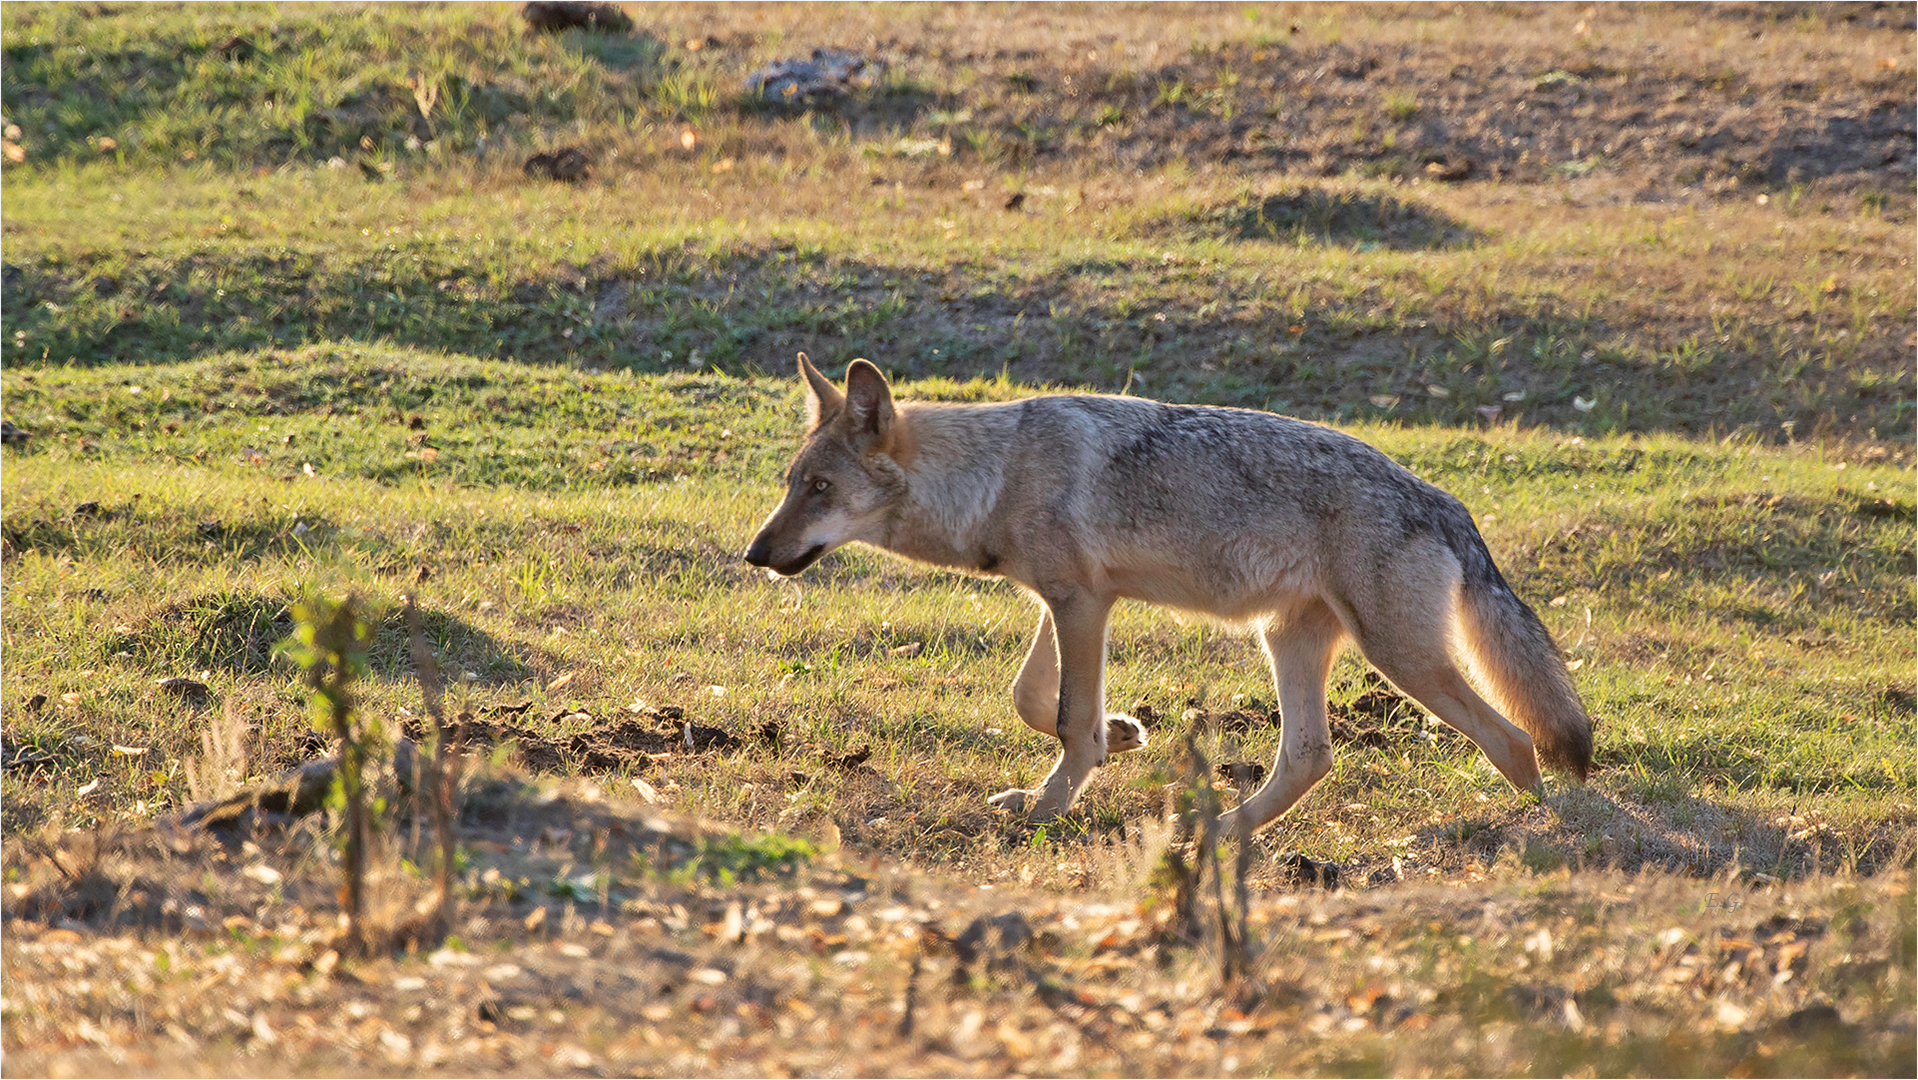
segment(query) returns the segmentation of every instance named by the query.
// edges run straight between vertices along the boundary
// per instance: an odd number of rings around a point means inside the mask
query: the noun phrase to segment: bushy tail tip
[[[1584,781],[1590,773],[1593,753],[1593,724],[1580,700],[1558,647],[1535,612],[1501,583],[1466,588],[1464,618],[1470,660],[1495,707],[1530,736],[1542,765]]]

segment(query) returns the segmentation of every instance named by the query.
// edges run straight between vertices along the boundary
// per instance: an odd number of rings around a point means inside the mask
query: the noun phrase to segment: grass
[[[660,775],[686,799],[748,826],[832,827],[874,849],[999,873],[1001,858],[1027,859],[1018,827],[984,812],[979,796],[1040,766],[1044,739],[1017,726],[1003,698],[1030,623],[1029,604],[1006,584],[906,568],[871,553],[847,552],[798,582],[777,585],[749,572],[735,555],[773,498],[800,404],[793,382],[561,371],[380,348],[320,348],[141,369],[42,369],[7,375],[8,407],[36,434],[5,475],[11,685],[54,702],[13,727],[9,741],[58,758],[54,782],[7,780],[15,821],[83,825],[182,802],[185,778],[112,753],[110,745],[148,746],[162,762],[194,751],[193,716],[151,690],[154,679],[203,671],[285,756],[302,721],[287,663],[272,656],[287,602],[312,584],[388,604],[421,565],[433,569],[427,616],[473,699],[613,714],[630,701],[669,703],[736,733],[777,722],[817,756],[871,744],[877,777],[771,753],[686,762]],[[1516,588],[1538,606],[1571,656],[1600,731],[1598,782],[1550,810],[1521,811],[1467,744],[1415,742],[1346,754],[1312,804],[1265,841],[1337,861],[1380,859],[1380,842],[1412,830],[1436,871],[1541,839],[1572,865],[1744,865],[1787,875],[1845,863],[1879,866],[1906,842],[1912,720],[1900,626],[1912,619],[1910,463],[1902,455],[1680,440],[1382,426],[1361,432],[1470,504]],[[1272,696],[1252,646],[1238,634],[1131,605],[1116,619],[1110,696],[1170,715]],[[1174,740],[1108,766],[1064,836],[1119,830],[1155,805]],[[368,695],[389,713],[411,700],[410,670],[390,624]],[[1011,396],[1008,384],[933,382],[906,391],[959,400]],[[1223,754],[1261,760],[1273,751],[1272,731],[1214,740]],[[1363,689],[1357,661],[1344,662],[1336,697]],[[1784,827],[1812,797],[1817,823]],[[73,814],[70,791],[102,778]],[[1486,807],[1461,825],[1455,806]]]
[[[314,944],[333,913],[321,824],[259,838],[272,852],[147,852],[142,825],[226,785],[306,761],[317,752],[296,667],[278,648],[302,596],[358,594],[375,624],[365,708],[394,731],[420,712],[398,597],[415,589],[457,712],[526,706],[468,787],[464,947],[497,951],[554,990],[481,1006],[449,982],[450,1025],[489,1024],[485,1071],[578,1068],[553,1040],[626,1071],[708,1073],[699,1043],[780,1034],[790,1072],[827,1069],[802,1038],[817,1017],[868,1033],[852,1052],[877,1071],[1343,1072],[1909,1071],[1914,770],[1913,273],[1909,35],[1866,9],[1447,9],[1012,9],[989,21],[953,7],[645,8],[638,36],[525,35],[509,8],[6,5],[0,12],[7,139],[0,404],[28,439],[0,450],[0,727],[9,927],[5,1013],[9,1055],[58,1043],[81,1012],[96,1033],[30,1067],[172,1068],[145,990],[122,1013],[65,1007],[64,955],[113,986],[141,984],[117,965],[155,949],[195,973],[296,954],[291,1004],[262,999],[251,1037],[197,990],[165,1022],[254,1069],[434,1068],[426,1027],[295,1038],[293,1015],[352,1015]],[[1164,938],[1163,813],[1188,731],[1212,762],[1271,762],[1271,685],[1244,633],[1130,604],[1114,616],[1109,698],[1162,717],[1151,746],[1102,767],[1075,813],[1041,831],[986,808],[985,794],[1036,780],[1053,756],[1005,694],[1035,617],[1016,588],[846,550],[794,581],[768,581],[736,557],[775,498],[802,412],[789,357],[802,348],[833,370],[869,355],[913,398],[1000,401],[1055,386],[1268,408],[1341,424],[1467,502],[1507,577],[1561,641],[1599,731],[1592,783],[1521,800],[1465,741],[1384,696],[1355,656],[1339,661],[1330,693],[1343,730],[1332,775],[1257,844],[1249,867],[1258,985],[1219,982],[1213,946]],[[974,916],[1026,911],[1038,936],[1025,959],[954,963],[935,933],[909,947],[804,915],[825,892],[861,896],[882,875],[950,939]],[[886,65],[872,86],[800,113],[748,100],[742,77],[764,61],[859,41]],[[736,735],[739,746],[619,755],[589,754],[616,731],[674,717]],[[640,970],[684,989],[587,1008],[563,992]],[[523,157],[574,144],[593,160],[580,184],[528,180]],[[366,960],[367,1001],[422,1010],[395,987],[425,960]],[[694,986],[659,951],[786,974]],[[721,943],[729,903],[801,936]],[[1292,855],[1337,864],[1347,896],[1299,891]],[[1817,942],[1798,967],[1774,914]],[[1432,180],[1433,160],[1476,165],[1462,183]],[[157,686],[178,675],[208,684],[204,702]],[[670,830],[644,861],[619,845]],[[98,875],[58,852],[89,842]]]
[[[524,35],[508,12],[444,6],[403,15],[378,7],[290,10],[257,3],[205,9],[179,5],[147,12],[108,12],[48,4],[17,12],[8,25],[10,119],[29,131],[38,158],[61,161],[106,160],[133,168],[197,160],[228,169],[288,158],[322,162],[339,155],[384,164],[482,148],[498,128],[622,125],[650,112],[668,116],[683,78],[657,40],[573,32],[558,36]]]
[[[529,190],[501,176],[378,185],[323,167],[231,185],[215,174],[129,191],[103,166],[22,190],[9,201],[9,259],[19,274],[1,327],[10,361],[48,365],[178,361],[213,351],[376,339],[547,364],[756,373],[795,348],[838,359],[871,354],[905,374],[967,374],[1003,366],[1021,378],[1119,389],[1129,372],[1155,395],[1278,407],[1345,420],[1388,414],[1457,424],[1514,392],[1526,397],[1506,412],[1576,431],[1728,429],[1864,437],[1907,429],[1911,376],[1885,348],[1913,317],[1911,263],[1879,256],[1904,225],[1831,218],[1786,220],[1725,208],[1535,215],[1514,228],[1498,209],[1445,191],[1410,195],[1364,181],[1266,195],[1256,184],[1151,185],[1073,220],[1062,195],[1036,223],[966,198],[957,167],[904,195],[866,181],[867,167],[848,160],[821,178],[788,177],[780,166],[731,170],[695,203],[658,196],[704,180],[690,163],[664,163],[662,182]],[[820,220],[825,206],[843,200],[872,209],[850,223]],[[1701,260],[1723,266],[1705,281],[1693,275]]]
[[[1018,85],[955,62],[895,58],[880,84],[832,109],[794,116],[762,110],[733,88],[754,63],[779,54],[792,31],[729,30],[723,49],[671,47],[698,35],[675,27],[615,57],[598,37],[529,37],[507,27],[505,11],[455,8],[400,22],[388,8],[358,8],[334,30],[314,12],[109,14],[25,7],[8,16],[26,163],[9,166],[4,347],[10,364],[174,362],[224,350],[375,340],[546,364],[760,374],[797,348],[842,360],[869,354],[902,374],[966,376],[1003,369],[1020,379],[1276,408],[1327,418],[1476,424],[1480,406],[1584,434],[1649,430],[1895,439],[1910,428],[1911,375],[1900,333],[1914,320],[1908,184],[1874,173],[1791,180],[1718,190],[1698,182],[1652,200],[1620,200],[1630,169],[1600,183],[1423,185],[1420,171],[1381,180],[1373,146],[1325,182],[1277,182],[1263,168],[1195,168],[1180,140],[1231,122],[1204,111],[1173,126],[1118,133],[1103,110],[1083,124],[1154,162],[1136,181],[1093,166],[1100,144],[1021,158],[992,149],[1019,132],[1055,125]],[[364,156],[380,180],[327,164],[340,140],[291,145],[282,127],[225,124],[221,97],[191,72],[219,69],[223,94],[263,103],[286,97],[278,56],[297,53],[327,72],[298,80],[320,114],[373,110]],[[484,146],[449,135],[406,149],[434,124],[399,82],[403,70],[464,70],[467,83],[496,80]],[[1187,55],[1194,79],[1253,112],[1266,86],[1232,73],[1266,64],[1233,33]],[[1058,68],[1025,81],[1103,89],[1072,109],[1142,109],[1118,71],[1049,51]],[[591,149],[595,175],[577,187],[526,181],[519,160],[564,138]],[[208,56],[209,24],[219,22],[285,43],[244,64]],[[157,113],[205,153],[141,140]],[[1870,35],[1839,56],[1799,58],[1822,78],[1857,60]],[[693,77],[724,89],[695,117],[682,89]],[[81,130],[136,149],[107,159],[83,148]],[[1004,182],[1028,195],[1017,214],[986,195]],[[1314,130],[1344,105],[1307,95]],[[1660,192],[1691,166],[1656,159]],[[1832,82],[1833,109],[1871,87]],[[1380,110],[1402,115],[1404,91],[1388,90]],[[140,119],[92,114],[95,97]],[[166,55],[170,74],[140,73]]]

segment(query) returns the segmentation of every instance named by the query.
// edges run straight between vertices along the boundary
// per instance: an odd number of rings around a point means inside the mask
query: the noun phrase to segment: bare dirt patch
[[[1506,9],[1495,12],[1375,5],[1364,8],[1257,12],[1243,20],[1188,12],[1189,48],[1130,23],[1140,13],[1099,20],[1071,12],[1023,12],[1012,25],[932,27],[939,20],[896,16],[873,26],[819,24],[787,30],[804,41],[870,33],[874,54],[933,95],[929,107],[952,138],[951,154],[1151,169],[1173,162],[1312,177],[1346,174],[1453,182],[1530,184],[1595,175],[1610,177],[1613,197],[1652,201],[1804,184],[1826,191],[1875,190],[1909,205],[1914,149],[1914,88],[1908,10],[1862,6],[1785,10],[1775,5],[1678,11]],[[835,101],[829,110],[858,129],[899,121],[885,88]],[[734,16],[720,8],[699,21],[729,26]],[[1810,19],[1829,31],[1824,42],[1805,38]]]

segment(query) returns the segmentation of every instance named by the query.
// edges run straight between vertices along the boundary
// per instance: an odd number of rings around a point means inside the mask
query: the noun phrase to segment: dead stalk
[[[453,873],[456,859],[457,839],[453,810],[458,781],[457,767],[448,752],[448,734],[444,716],[444,690],[438,666],[427,643],[414,593],[404,597],[412,658],[431,725],[430,754],[425,755],[427,784],[414,790],[429,792],[432,821],[438,853],[436,872],[436,922],[442,930],[452,925],[454,904]],[[426,572],[423,568],[419,579],[425,580]]]
[[[1161,861],[1161,879],[1172,885],[1176,927],[1181,938],[1196,945],[1217,932],[1221,980],[1229,985],[1244,977],[1251,969],[1248,929],[1249,894],[1247,880],[1251,854],[1250,836],[1239,834],[1231,905],[1225,899],[1223,871],[1218,852],[1221,806],[1217,790],[1211,785],[1211,765],[1192,735],[1188,734],[1175,807],[1176,832]],[[1201,915],[1200,889],[1210,869],[1213,919]]]

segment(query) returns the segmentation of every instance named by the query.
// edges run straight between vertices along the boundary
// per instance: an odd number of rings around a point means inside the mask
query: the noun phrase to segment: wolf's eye
[[[822,493],[828,490],[832,485],[828,480],[822,479],[816,479],[811,482],[811,487],[814,492]]]

